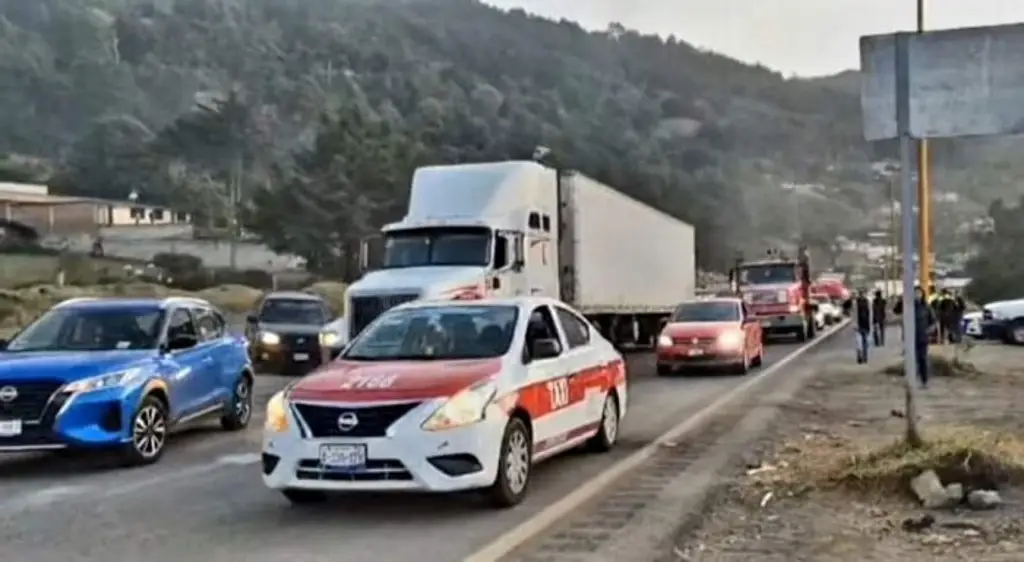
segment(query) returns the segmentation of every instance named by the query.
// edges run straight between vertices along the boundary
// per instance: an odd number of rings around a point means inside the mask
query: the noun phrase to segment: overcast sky
[[[787,74],[814,76],[830,74],[859,66],[858,38],[863,35],[915,29],[915,0],[484,0],[502,7],[522,7],[528,11],[555,18],[564,17],[579,22],[586,27],[604,29],[609,21],[617,21],[628,27],[664,35],[673,34],[685,41],[749,62],[758,62]],[[1024,21],[1024,0],[926,0],[926,26],[930,29],[998,24]]]

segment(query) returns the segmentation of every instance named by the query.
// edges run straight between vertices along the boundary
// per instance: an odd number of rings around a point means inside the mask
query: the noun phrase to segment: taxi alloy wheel
[[[496,507],[507,508],[519,504],[525,496],[532,471],[532,441],[530,433],[522,419],[516,418],[511,418],[506,426],[501,445],[499,455],[496,479],[490,488],[489,493],[492,502]]]
[[[598,432],[587,442],[587,448],[592,451],[599,452],[606,452],[611,450],[616,443],[619,435],[620,425],[619,405],[615,394],[609,392],[605,399],[600,423]]]
[[[243,429],[248,425],[251,418],[253,407],[253,401],[252,392],[253,386],[248,377],[243,374],[236,382],[233,393],[231,402],[228,406],[228,411],[221,417],[221,424],[224,429],[230,431],[237,431]]]
[[[131,440],[125,447],[124,454],[127,464],[134,465],[142,465],[155,463],[162,455],[167,441],[169,424],[166,408],[162,401],[151,395],[145,397],[131,420],[129,429]]]

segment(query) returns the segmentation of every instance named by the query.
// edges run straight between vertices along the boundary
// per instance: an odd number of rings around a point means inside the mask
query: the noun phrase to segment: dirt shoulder
[[[672,544],[666,545],[659,562],[700,561],[712,562],[783,561],[931,562],[949,560],[1024,561],[1024,429],[1024,348],[980,344],[965,353],[958,351],[956,368],[944,369],[920,395],[921,427],[928,445],[924,450],[912,451],[897,444],[905,429],[903,380],[884,368],[900,361],[897,349],[886,349],[867,366],[840,365],[824,371],[787,404],[765,437],[720,484],[702,513],[683,522]],[[910,483],[931,468],[938,478],[931,485],[951,496],[926,510]],[[951,347],[937,352],[941,365],[952,364]]]

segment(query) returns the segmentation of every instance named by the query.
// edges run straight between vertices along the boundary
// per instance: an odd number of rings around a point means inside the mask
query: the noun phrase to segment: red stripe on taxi
[[[605,393],[618,383],[625,380],[625,370],[623,361],[619,359],[598,365],[565,376],[551,379],[524,387],[519,390],[516,405],[522,408],[535,420],[581,402],[586,398],[588,390],[595,389]]]
[[[496,376],[501,368],[501,359],[486,359],[482,360],[444,360],[428,362],[418,361],[401,361],[369,362],[337,361],[330,364],[320,371],[303,379],[291,390],[290,399],[297,400],[337,402],[369,402],[411,400],[422,400],[450,396],[478,382]]]

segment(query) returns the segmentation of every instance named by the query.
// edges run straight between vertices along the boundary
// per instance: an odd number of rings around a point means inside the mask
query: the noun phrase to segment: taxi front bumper
[[[265,431],[262,452],[262,472],[265,485],[276,490],[296,489],[332,492],[361,491],[394,491],[451,492],[488,487],[495,481],[501,442],[508,417],[494,406],[483,421],[469,426],[441,431],[424,431],[420,426],[439,404],[432,400],[417,406],[385,430],[382,435],[349,438],[338,435],[324,436],[324,432],[308,424],[290,407],[288,430],[278,433]],[[351,445],[366,451],[363,465],[341,468],[325,466],[321,460],[322,448],[340,445]],[[338,412],[346,409],[337,405]]]

